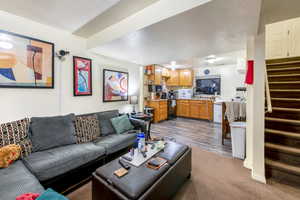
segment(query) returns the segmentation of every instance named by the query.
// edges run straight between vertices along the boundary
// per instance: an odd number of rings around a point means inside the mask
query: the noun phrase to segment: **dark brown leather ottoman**
[[[159,157],[165,158],[168,162],[158,170],[148,169],[145,164],[139,167],[132,166],[128,174],[121,178],[116,177],[113,172],[121,167],[117,159],[99,168],[93,173],[92,190],[92,200],[116,200],[120,199],[125,200],[140,200],[144,199],[163,200],[171,199],[186,180],[190,177],[191,171],[191,149],[185,145],[172,142],[168,142],[163,152],[158,153]]]

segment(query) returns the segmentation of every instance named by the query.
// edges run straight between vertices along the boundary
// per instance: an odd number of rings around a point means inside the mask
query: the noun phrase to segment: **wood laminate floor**
[[[221,130],[221,124],[215,124],[215,123],[202,120],[189,119],[185,118],[176,118],[172,120],[168,120],[158,123],[152,124],[151,129],[151,135],[158,137],[169,137],[173,138],[177,141],[191,146],[196,146],[208,151],[217,153],[226,156],[231,156],[232,152],[231,145],[231,140],[226,138],[224,146],[221,142],[222,131]]]

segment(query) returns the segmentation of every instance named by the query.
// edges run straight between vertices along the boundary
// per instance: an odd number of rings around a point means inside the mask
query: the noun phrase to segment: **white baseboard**
[[[252,163],[250,163],[246,158],[243,163],[243,165],[245,168],[252,169]]]
[[[253,179],[262,183],[266,184],[266,180],[265,176],[260,175],[252,173],[252,177]]]

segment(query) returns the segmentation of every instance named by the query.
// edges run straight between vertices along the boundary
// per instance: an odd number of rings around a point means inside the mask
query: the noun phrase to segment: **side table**
[[[144,120],[147,124],[146,130],[147,128],[147,133],[145,133],[146,135],[146,140],[151,140],[151,123],[153,118],[153,114],[135,113],[137,114],[130,114],[130,117],[134,119]]]

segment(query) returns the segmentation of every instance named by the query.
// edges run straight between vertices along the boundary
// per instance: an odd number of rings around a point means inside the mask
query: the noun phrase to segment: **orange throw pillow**
[[[20,157],[21,149],[22,148],[18,145],[17,145],[11,144],[13,145],[8,145],[1,148],[0,149],[0,168],[6,168],[16,160]]]

